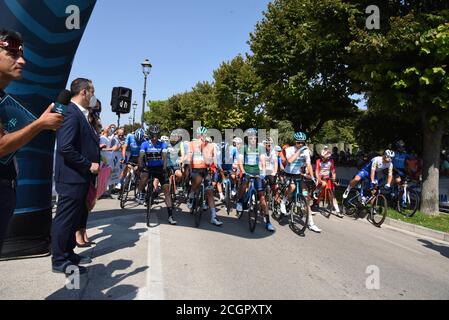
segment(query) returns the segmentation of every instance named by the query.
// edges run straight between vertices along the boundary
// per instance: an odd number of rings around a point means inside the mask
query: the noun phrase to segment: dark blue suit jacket
[[[69,103],[62,126],[56,132],[57,142],[57,146],[55,164],[55,173],[56,191],[61,194],[77,197],[81,196],[79,193],[92,181],[94,177],[90,171],[92,162],[99,163],[100,159],[99,138],[95,131],[92,128],[79,108],[74,103]],[[81,188],[74,187],[73,184],[79,184]],[[63,185],[67,184],[73,185],[69,187]]]

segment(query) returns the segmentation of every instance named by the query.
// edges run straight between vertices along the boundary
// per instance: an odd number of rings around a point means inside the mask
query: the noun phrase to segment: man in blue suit
[[[62,126],[56,133],[57,139],[57,147],[55,163],[55,180],[58,197],[57,211],[52,226],[52,266],[53,272],[67,273],[72,272],[74,267],[91,262],[90,258],[81,256],[74,253],[74,249],[76,245],[75,234],[79,226],[81,217],[87,213],[86,199],[90,184],[92,184],[99,169],[100,152],[98,135],[88,121],[89,108],[95,107],[96,103],[93,84],[89,79],[78,78],[71,83],[72,100],[67,109]],[[86,272],[85,267],[79,267],[80,274]]]

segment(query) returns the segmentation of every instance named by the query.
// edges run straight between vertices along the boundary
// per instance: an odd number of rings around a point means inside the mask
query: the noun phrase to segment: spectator
[[[415,153],[411,153],[410,157],[405,161],[406,165],[405,169],[408,176],[412,179],[416,181],[420,181],[421,179],[422,169],[422,165],[420,160]]]
[[[449,160],[448,162],[449,155],[443,154],[441,156],[440,174],[440,175],[445,176],[449,176]]]
[[[93,84],[89,79],[78,78],[71,83],[72,101],[68,106],[63,125],[57,132],[57,147],[55,169],[56,190],[59,196],[56,215],[53,221],[51,241],[52,249],[52,272],[63,273],[73,272],[71,269],[81,264],[90,263],[92,259],[75,254],[76,239],[75,234],[80,228],[83,217],[88,214],[86,200],[89,189],[99,171],[100,150],[98,137],[88,121],[89,108],[94,107],[96,103]],[[79,273],[85,273],[87,269],[79,267]]]
[[[339,165],[339,156],[338,149],[337,147],[333,147],[332,152],[331,160],[333,160],[333,162],[337,165]]]
[[[21,35],[15,31],[0,29],[0,102],[7,94],[3,91],[12,81],[22,79],[22,72],[26,62],[23,57],[23,45]],[[22,129],[14,132],[6,132],[0,122],[0,157],[8,155],[16,151],[28,143],[43,130],[58,129],[61,125],[64,117],[56,113],[51,113],[52,103],[46,110],[40,117],[40,118]],[[0,255],[4,237],[5,238],[8,226],[16,205],[16,179],[17,175],[15,158],[7,164],[0,164]]]

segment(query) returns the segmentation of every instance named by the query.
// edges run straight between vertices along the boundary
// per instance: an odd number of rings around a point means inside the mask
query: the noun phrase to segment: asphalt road
[[[342,219],[332,216],[328,219],[318,213],[315,217],[315,222],[323,231],[320,235],[307,230],[304,236],[299,236],[291,231],[287,223],[273,222],[277,232],[269,233],[260,222],[254,233],[250,233],[246,215],[240,221],[232,214],[227,216],[224,209],[219,210],[219,215],[224,223],[222,227],[211,226],[209,212],[204,214],[200,228],[195,228],[193,218],[187,211],[185,204],[177,208],[175,214],[178,226],[168,225],[166,211],[161,200],[157,203],[150,228],[145,225],[144,207],[130,203],[125,210],[120,209],[118,200],[107,199],[99,201],[90,217],[88,234],[98,243],[94,247],[78,251],[93,258],[87,276],[81,276],[79,290],[69,290],[65,285],[65,276],[50,273],[50,257],[0,262],[0,299],[220,299],[445,299],[449,299],[449,244],[397,230],[387,226],[377,228],[367,222],[346,217]]]

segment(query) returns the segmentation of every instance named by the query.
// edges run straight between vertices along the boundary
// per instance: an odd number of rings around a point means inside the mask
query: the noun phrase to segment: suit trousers
[[[56,189],[58,193],[58,201],[56,215],[53,221],[52,228],[52,236],[51,240],[52,252],[52,262],[54,266],[59,266],[66,262],[68,257],[72,256],[76,245],[75,234],[78,229],[79,229],[82,217],[87,214],[86,200],[88,189],[88,184],[72,184],[56,183]]]

